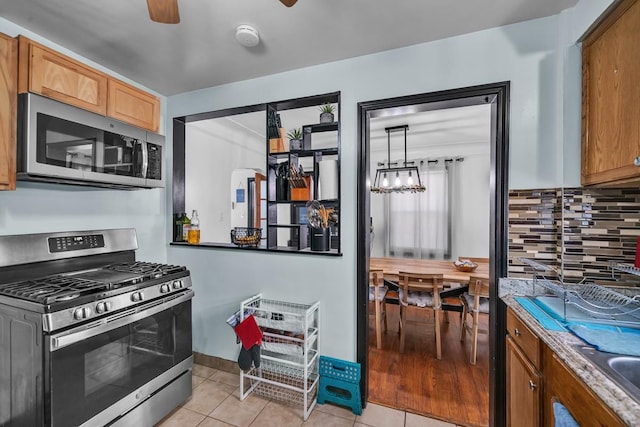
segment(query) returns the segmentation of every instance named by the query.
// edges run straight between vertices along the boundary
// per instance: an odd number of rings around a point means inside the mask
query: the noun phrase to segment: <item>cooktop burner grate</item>
[[[104,269],[121,272],[134,273],[138,273],[144,276],[148,279],[152,279],[184,271],[186,271],[186,267],[181,266],[135,261],[137,262],[113,264],[104,267]]]
[[[81,297],[113,290],[132,285],[140,286],[140,283],[149,281],[173,274],[187,271],[187,267],[145,262],[133,261],[106,265],[100,268],[86,271],[80,271],[76,273],[71,272],[5,284],[0,284],[0,295],[20,299],[45,305],[51,305],[68,301]]]
[[[58,275],[56,276],[49,276],[44,278],[0,285],[0,295],[18,298],[47,305],[60,301],[66,301],[77,298],[82,295],[86,295],[105,290],[109,287],[103,283]]]

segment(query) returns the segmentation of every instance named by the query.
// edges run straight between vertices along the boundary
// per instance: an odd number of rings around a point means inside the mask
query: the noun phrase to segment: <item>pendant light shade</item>
[[[419,170],[414,161],[407,161],[407,135],[408,125],[399,125],[401,126],[386,127],[388,156],[386,163],[379,163],[380,168],[377,169],[375,179],[370,191],[373,193],[386,193],[423,192],[427,189],[421,182]],[[404,161],[402,166],[394,166],[398,163],[393,163],[393,168],[390,159],[390,135],[392,132],[404,130]],[[394,185],[390,187],[387,173],[391,174],[394,178]]]

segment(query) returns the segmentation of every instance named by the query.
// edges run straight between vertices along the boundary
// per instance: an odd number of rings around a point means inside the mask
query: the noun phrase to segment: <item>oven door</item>
[[[53,426],[78,426],[90,420],[104,424],[125,413],[142,402],[165,384],[158,384],[158,377],[166,383],[185,372],[177,372],[168,379],[166,373],[184,366],[183,362],[192,356],[191,301],[194,292],[189,289],[182,293],[144,304],[140,306],[52,336],[45,340],[48,350],[45,354],[45,422]]]

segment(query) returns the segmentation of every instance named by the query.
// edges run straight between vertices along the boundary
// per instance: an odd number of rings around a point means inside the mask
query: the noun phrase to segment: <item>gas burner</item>
[[[66,301],[74,299],[79,297],[81,295],[78,293],[74,293],[76,294],[70,294],[61,296],[56,298],[55,300],[58,301]]]
[[[4,295],[47,305],[62,301],[66,301],[77,298],[82,295],[87,295],[108,289],[103,283],[60,275],[56,275],[33,280],[29,280],[0,285],[0,295]]]
[[[143,276],[145,280],[154,279],[179,272],[186,271],[186,267],[182,266],[171,265],[137,261],[135,262],[128,262],[109,265],[103,268],[106,269],[120,272],[137,273]]]

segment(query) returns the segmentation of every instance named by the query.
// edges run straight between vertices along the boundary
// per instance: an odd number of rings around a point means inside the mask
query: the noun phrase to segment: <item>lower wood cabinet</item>
[[[506,362],[507,425],[515,427],[555,426],[554,403],[558,402],[565,406],[571,415],[581,427],[614,427],[627,425],[560,359],[558,355],[541,341],[509,307],[507,313]]]
[[[555,353],[545,346],[543,350],[545,385],[544,402],[545,426],[555,426],[553,407],[554,402],[558,402],[564,405],[581,427],[598,427],[602,426],[613,427],[627,425],[621,420],[576,376],[569,369],[558,357]]]
[[[540,426],[542,410],[542,375],[531,362],[510,336],[507,336],[506,366],[507,384],[507,425],[516,427],[536,427]]]
[[[16,168],[16,156],[17,96],[17,76],[18,44],[15,39],[4,34],[0,34],[0,190],[15,190]]]

